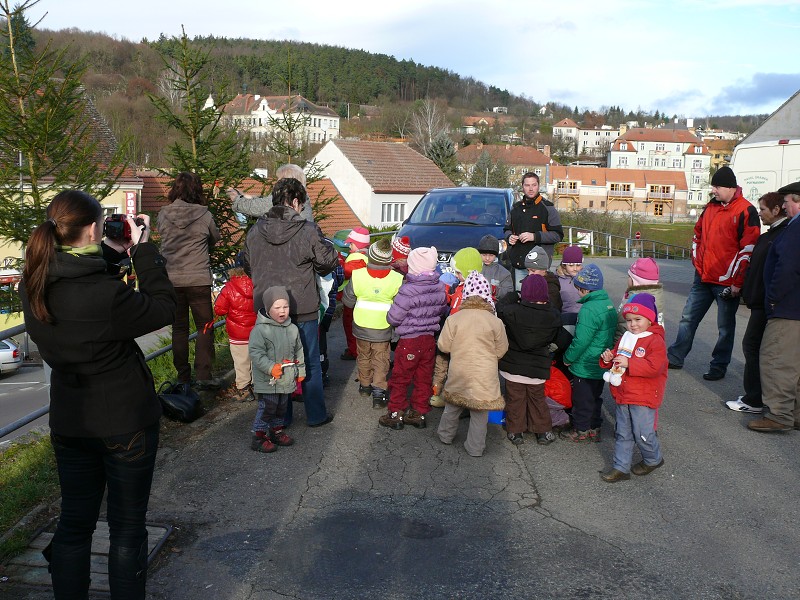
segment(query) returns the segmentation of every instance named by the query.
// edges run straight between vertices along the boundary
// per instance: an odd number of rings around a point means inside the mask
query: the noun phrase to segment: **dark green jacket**
[[[605,290],[597,290],[589,293],[578,301],[582,306],[578,314],[575,335],[569,347],[564,355],[564,361],[574,375],[581,378],[602,379],[604,370],[599,366],[599,359],[604,350],[613,348],[617,321],[617,314],[614,306]]]

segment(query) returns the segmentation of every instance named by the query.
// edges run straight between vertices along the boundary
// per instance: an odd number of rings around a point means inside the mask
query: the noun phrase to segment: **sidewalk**
[[[741,352],[738,345],[728,378],[712,384],[701,379],[716,336],[713,308],[698,332],[693,352],[683,371],[671,372],[660,428],[667,465],[647,477],[613,485],[600,482],[597,471],[608,467],[613,444],[612,403],[607,399],[602,444],[579,445],[561,439],[548,447],[509,444],[501,427],[490,425],[485,456],[473,459],[462,449],[466,420],[452,447],[441,444],[435,434],[441,410],[432,410],[428,429],[395,431],[378,426],[379,411],[357,393],[353,363],[337,359],[345,345],[338,320],[330,336],[332,382],[325,395],[336,420],[322,428],[306,428],[301,404],[295,404],[294,446],[266,455],[249,450],[254,403],[226,403],[199,421],[185,426],[160,448],[148,521],[173,525],[173,531],[149,571],[148,598],[170,600],[425,598],[790,598],[800,586],[797,554],[800,481],[800,433],[766,437],[744,429],[745,416],[725,410],[721,402],[736,392],[741,384]],[[672,341],[692,272],[689,263],[661,263],[666,292],[667,342]],[[598,259],[613,303],[620,301],[630,260]],[[34,600],[50,597],[46,590],[0,585],[0,596]],[[737,332],[740,338],[749,312],[739,311]]]

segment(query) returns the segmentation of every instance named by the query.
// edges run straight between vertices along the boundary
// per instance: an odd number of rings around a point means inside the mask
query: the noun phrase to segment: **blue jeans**
[[[257,410],[253,426],[253,432],[268,432],[277,428],[285,425],[285,416],[287,408],[291,403],[289,398],[289,394],[271,394],[259,393],[257,399]]]
[[[712,284],[702,282],[699,274],[695,272],[694,280],[687,299],[680,321],[676,340],[668,349],[667,355],[670,363],[677,366],[683,366],[685,358],[691,350],[697,328],[713,303],[717,303],[717,323],[719,334],[712,356],[709,372],[724,374],[731,360],[735,334],[736,314],[740,301],[738,297],[730,299],[719,298],[726,286]]]
[[[622,404],[616,404],[616,428],[615,432],[616,442],[614,447],[613,468],[624,473],[630,473],[634,444],[639,447],[645,465],[653,466],[661,462],[662,456],[655,424],[657,416],[657,410],[645,406]]]
[[[323,390],[319,340],[318,321],[314,320],[301,322],[293,321],[297,326],[304,352],[304,359],[306,370],[306,377],[302,383],[303,399],[305,407],[307,425],[315,425],[321,423],[327,419],[328,415],[325,403]],[[283,422],[286,426],[290,425],[293,419],[293,403],[289,400]]]
[[[62,495],[60,518],[51,545],[44,554],[49,559],[55,598],[86,598],[90,580],[90,556],[92,536],[99,514],[104,492],[108,487],[107,516],[110,533],[109,564],[109,583],[112,597],[123,599],[144,599],[147,564],[147,533],[145,522],[159,437],[158,422],[144,430],[105,438],[75,438],[51,434]]]

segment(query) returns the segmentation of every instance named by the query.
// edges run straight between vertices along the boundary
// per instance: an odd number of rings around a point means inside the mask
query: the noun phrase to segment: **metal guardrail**
[[[595,231],[573,226],[564,226],[565,236],[562,243],[572,245],[579,245],[595,256],[602,255],[610,257],[624,257],[629,258],[650,257],[656,259],[686,259],[691,258],[691,249],[654,240],[636,239]]]
[[[22,427],[49,413],[50,405],[48,404],[25,416],[11,423],[0,428],[0,439]],[[9,329],[0,331],[0,339],[5,339],[12,336],[17,335],[26,331],[25,323]],[[157,357],[172,351],[172,344],[168,344],[145,356],[145,360],[149,361]],[[227,320],[223,319],[214,323],[214,330],[224,325]],[[196,339],[197,331],[188,336],[190,341]]]

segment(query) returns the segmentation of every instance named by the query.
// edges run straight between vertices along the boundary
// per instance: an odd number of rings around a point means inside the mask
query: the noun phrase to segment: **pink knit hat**
[[[422,247],[413,249],[408,256],[407,262],[409,273],[416,275],[423,273],[435,271],[438,261],[438,253],[436,247]]]
[[[354,244],[358,249],[362,250],[368,248],[370,244],[370,238],[369,231],[363,227],[354,227],[345,240],[345,244]]]
[[[659,277],[659,268],[656,262],[653,258],[647,257],[637,259],[630,267],[628,274],[633,281],[634,285],[650,285],[658,283]]]

